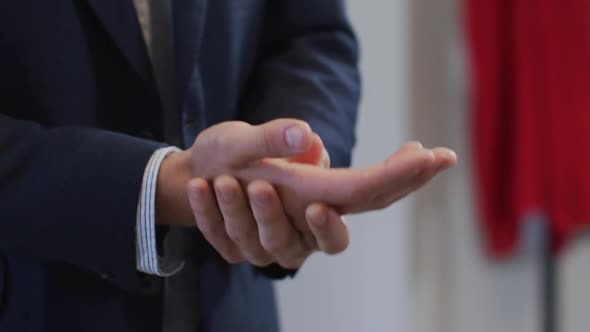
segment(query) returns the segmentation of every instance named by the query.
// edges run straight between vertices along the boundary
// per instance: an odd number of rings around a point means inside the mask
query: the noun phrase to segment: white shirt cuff
[[[163,277],[168,277],[175,274],[183,268],[185,262],[171,260],[164,257],[160,257],[157,252],[155,224],[155,200],[157,179],[160,166],[165,157],[170,153],[180,151],[180,149],[173,147],[167,147],[156,150],[150,159],[145,169],[137,212],[136,231],[136,260],[137,269],[142,272]]]

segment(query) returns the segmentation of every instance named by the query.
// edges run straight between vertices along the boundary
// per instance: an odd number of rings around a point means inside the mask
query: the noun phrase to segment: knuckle
[[[242,242],[243,242],[243,236],[241,232],[233,227],[227,227],[227,234],[230,239],[234,242],[238,244]]]
[[[266,213],[260,217],[258,221],[264,223],[267,218],[266,214],[268,213],[268,209],[273,206],[274,199],[274,195],[273,191],[265,186],[260,186],[260,187],[252,191],[251,196],[252,202],[254,203],[252,207],[258,211]]]
[[[239,188],[233,180],[229,180],[218,184],[216,188],[218,201],[224,205],[231,206],[235,205],[239,196]]]
[[[233,227],[228,227],[227,229],[227,233],[228,235],[236,244],[241,245],[245,244],[251,241],[257,236],[256,232],[253,228],[247,227],[243,228]]]
[[[262,244],[265,249],[270,252],[279,252],[283,251],[287,247],[285,242],[282,238],[278,237],[266,237],[268,238],[263,239]]]
[[[210,216],[213,212],[214,211],[209,199],[204,197],[202,197],[197,201],[193,201],[191,204],[191,208],[193,212],[196,216],[200,216],[200,218],[196,218],[201,220],[205,219],[205,220],[210,218]],[[207,194],[205,190],[202,194],[202,196],[208,195]]]
[[[258,150],[264,153],[268,153],[269,154],[273,153],[274,141],[274,139],[272,133],[268,130],[262,130],[260,135],[258,135],[255,143]]]

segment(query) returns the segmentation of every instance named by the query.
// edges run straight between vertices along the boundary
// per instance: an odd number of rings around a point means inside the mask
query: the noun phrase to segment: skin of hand
[[[158,224],[187,225],[193,224],[195,219],[200,230],[205,237],[228,262],[235,263],[246,260],[258,266],[265,266],[275,261],[286,268],[295,268],[300,266],[306,257],[319,248],[326,253],[335,253],[343,251],[348,245],[348,229],[339,215],[326,206],[316,203],[309,207],[308,222],[321,217],[327,212],[330,220],[321,227],[316,227],[312,233],[303,234],[294,229],[293,224],[286,216],[282,203],[275,189],[267,181],[259,180],[248,186],[248,191],[234,177],[227,175],[217,176],[211,181],[200,179],[194,179],[189,187],[189,193],[194,219],[183,202],[187,199],[181,196],[177,189],[191,176],[187,174],[186,159],[179,154],[171,154],[163,163],[159,173],[156,197],[156,210]],[[304,146],[291,149],[287,147],[285,153],[289,162],[306,163],[322,167],[329,167],[329,156],[317,134],[313,133],[307,124],[301,121],[289,120],[281,124],[299,127]],[[221,133],[253,127],[238,122],[229,124]],[[259,139],[264,140],[266,135],[273,132],[276,127],[260,126]],[[194,144],[200,155],[212,154],[211,150],[198,148],[210,144]],[[260,149],[263,144],[252,140],[249,149]],[[204,132],[197,140],[209,140],[211,135]]]
[[[265,265],[275,260],[285,267],[298,267],[313,248],[316,239],[321,250],[330,253],[341,252],[348,244],[348,231],[340,217],[340,213],[356,213],[385,207],[427,182],[437,172],[456,163],[454,153],[445,149],[424,150],[417,142],[408,144],[382,163],[360,170],[343,169],[329,170],[312,165],[319,152],[323,155],[323,147],[305,123],[297,120],[283,119],[269,122],[260,126],[252,126],[239,122],[227,122],[212,127],[200,134],[192,148],[184,152],[172,154],[162,166],[158,180],[157,207],[157,219],[159,223],[187,224],[191,214],[186,197],[177,189],[192,177],[199,176],[189,184],[190,202],[200,230],[225,259],[232,263],[245,259],[257,265]],[[247,192],[245,197],[236,178],[240,178]],[[215,196],[207,183],[214,178]],[[244,220],[244,213],[250,207],[253,215]],[[335,207],[337,211],[325,205],[314,203],[321,201]],[[302,242],[297,232],[304,234]],[[294,230],[288,220],[294,221]]]
[[[276,159],[266,159],[261,161],[256,168],[248,169],[236,176],[246,178],[263,175],[265,180],[274,185],[285,204],[285,210],[289,212],[292,219],[297,222],[304,220],[301,211],[305,211],[305,207],[314,202],[320,201],[336,210],[341,215],[358,213],[386,208],[395,202],[423,186],[439,172],[455,165],[457,161],[456,156],[453,152],[445,148],[425,149],[418,142],[412,142],[404,145],[395,153],[384,161],[368,167],[357,169],[324,169],[304,164],[295,164]],[[309,231],[309,223],[301,222],[296,224],[296,228],[302,232]]]
[[[285,211],[281,199],[273,186],[265,180],[257,180],[247,184],[242,184],[234,177],[223,175],[209,181],[202,179],[193,179],[189,187],[189,198],[199,229],[204,236],[227,261],[234,263],[245,260],[260,267],[275,262],[286,268],[298,268],[308,256],[319,248],[326,253],[335,253],[343,251],[348,245],[348,228],[338,213],[323,204],[315,203],[308,207],[309,212],[304,216],[309,223],[329,212],[329,223],[305,233],[297,231]],[[314,142],[308,151],[300,155],[289,158],[289,162],[302,162],[321,167],[329,167],[329,157],[319,137],[314,133]]]

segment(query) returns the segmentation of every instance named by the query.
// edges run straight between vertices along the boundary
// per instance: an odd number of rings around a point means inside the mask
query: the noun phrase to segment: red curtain
[[[590,0],[464,0],[466,31],[470,57],[471,95],[474,150],[479,209],[489,252],[496,257],[511,253],[518,243],[519,222],[529,213],[540,211],[548,218],[553,248],[558,251],[571,235],[585,223],[590,223]]]

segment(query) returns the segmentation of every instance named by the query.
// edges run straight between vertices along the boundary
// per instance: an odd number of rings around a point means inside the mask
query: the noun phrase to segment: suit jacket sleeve
[[[262,57],[257,69],[253,75],[249,90],[244,97],[243,119],[251,122],[258,123],[281,117],[291,117],[306,120],[321,137],[330,154],[333,167],[344,167],[349,165],[351,160],[351,151],[355,141],[354,130],[360,93],[360,84],[357,64],[358,58],[358,46],[346,16],[344,2],[340,0],[279,0],[269,2],[264,30],[266,34],[262,47]],[[294,272],[280,269],[275,267],[261,271],[272,278],[281,278]]]
[[[160,145],[156,143],[106,131],[77,127],[45,128],[35,122],[23,121],[0,114],[0,253],[7,255],[18,255],[40,260],[70,263],[105,276],[111,276],[113,281],[126,288],[135,288],[139,280],[135,259],[135,229],[137,205],[144,170],[151,155]]]

